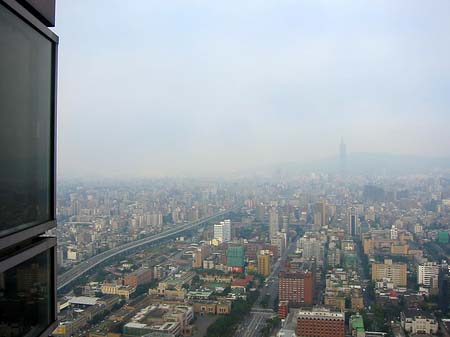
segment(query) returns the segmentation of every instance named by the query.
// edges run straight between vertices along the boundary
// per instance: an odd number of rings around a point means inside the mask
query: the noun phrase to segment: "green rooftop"
[[[362,331],[364,331],[364,324],[362,316],[356,315],[352,316],[351,315],[350,322],[351,320],[351,325],[353,330]]]

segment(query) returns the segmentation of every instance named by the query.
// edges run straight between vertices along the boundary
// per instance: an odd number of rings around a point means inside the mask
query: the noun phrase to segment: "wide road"
[[[271,274],[267,277],[264,285],[260,290],[260,296],[255,302],[249,315],[239,326],[234,335],[236,337],[259,337],[262,335],[261,331],[266,324],[267,319],[277,316],[277,313],[272,310],[275,304],[275,300],[278,295],[278,274],[284,265],[289,254],[296,250],[296,240],[293,240],[283,254],[274,265]],[[260,304],[261,301],[266,295],[269,299],[268,304],[268,308],[262,308]]]
[[[58,277],[57,289],[60,290],[76,280],[78,278],[93,268],[115,256],[148,244],[159,241],[195,228],[209,221],[213,221],[223,217],[232,211],[236,210],[236,208],[231,208],[231,209],[221,212],[209,217],[203,218],[199,220],[172,228],[160,233],[131,242],[122,245],[96,255],[82,262]]]

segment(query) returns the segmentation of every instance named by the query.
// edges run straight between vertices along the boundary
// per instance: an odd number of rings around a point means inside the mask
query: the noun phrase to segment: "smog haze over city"
[[[56,30],[62,37],[59,48],[58,127],[59,177],[151,177],[180,175],[219,176],[243,171],[250,172],[291,164],[304,165],[336,157],[342,136],[350,153],[370,153],[427,158],[450,158],[450,139],[448,131],[450,120],[450,46],[447,42],[450,31],[450,3],[446,1],[249,1],[138,1],[130,2],[77,0],[58,2]]]
[[[57,0],[45,0],[0,0],[0,337],[450,337],[450,1],[446,0],[276,0],[161,0]]]

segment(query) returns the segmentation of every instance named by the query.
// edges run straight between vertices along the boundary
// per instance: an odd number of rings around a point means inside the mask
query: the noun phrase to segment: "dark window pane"
[[[0,4],[0,237],[25,228],[50,220],[52,216],[51,199],[51,176],[52,154],[51,132],[52,86],[52,43]]]
[[[52,254],[50,249],[19,265],[8,270],[0,274],[0,336],[7,336],[11,337],[22,336],[32,337],[37,336],[41,333],[53,322],[52,283]]]

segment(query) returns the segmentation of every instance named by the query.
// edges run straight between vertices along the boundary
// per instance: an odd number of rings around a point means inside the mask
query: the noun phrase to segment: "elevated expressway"
[[[116,256],[133,250],[137,248],[163,240],[181,234],[186,231],[194,229],[210,221],[215,221],[225,216],[229,213],[237,209],[236,207],[227,210],[199,220],[172,228],[160,233],[118,246],[109,250],[96,255],[86,260],[75,266],[68,271],[58,277],[57,284],[57,289],[58,291],[69,285],[83,275],[100,264]]]

